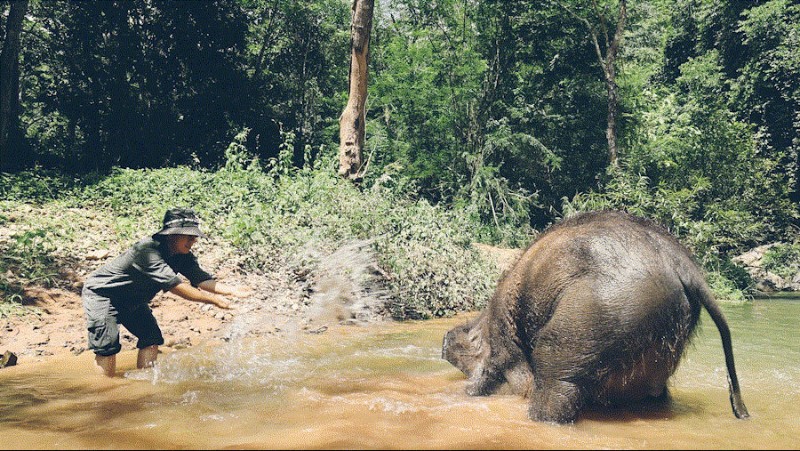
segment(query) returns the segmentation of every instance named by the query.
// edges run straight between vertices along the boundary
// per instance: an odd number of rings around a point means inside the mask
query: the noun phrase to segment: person
[[[161,230],[149,237],[143,238],[122,254],[91,273],[84,283],[82,297],[88,329],[88,347],[94,352],[97,366],[106,376],[114,377],[116,369],[116,355],[121,350],[119,325],[123,326],[138,339],[137,369],[153,366],[157,358],[159,346],[164,344],[164,338],[149,304],[159,291],[168,291],[188,300],[212,304],[222,309],[231,309],[230,303],[222,296],[247,297],[250,293],[249,288],[232,286],[221,283],[200,267],[191,249],[198,239],[206,236],[199,228],[200,221],[194,211],[188,208],[171,208],[166,211]]]

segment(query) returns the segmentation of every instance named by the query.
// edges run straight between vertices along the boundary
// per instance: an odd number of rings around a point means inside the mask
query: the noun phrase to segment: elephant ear
[[[485,329],[484,322],[478,322],[468,331],[468,338],[471,344],[471,348],[474,350],[476,357],[484,357],[488,356],[490,346],[487,333]]]

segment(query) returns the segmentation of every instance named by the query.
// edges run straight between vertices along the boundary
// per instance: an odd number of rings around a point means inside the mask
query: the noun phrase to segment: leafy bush
[[[800,272],[800,244],[789,244],[781,243],[769,248],[765,253],[763,259],[763,268],[783,278],[791,278]]]
[[[693,251],[705,268],[737,289],[747,289],[751,282],[728,262],[731,256],[762,243],[789,239],[791,235],[791,223],[798,218],[797,206],[788,198],[791,181],[785,169],[771,153],[760,132],[751,125],[736,118],[726,102],[729,94],[718,52],[711,50],[701,57],[693,58],[680,66],[680,76],[675,80],[680,91],[652,89],[644,93],[650,100],[638,120],[637,128],[620,159],[620,167],[609,168],[601,187],[595,192],[580,193],[563,201],[563,213],[567,215],[577,211],[605,208],[623,209],[655,220],[665,226]]]
[[[742,302],[748,300],[746,293],[741,288],[737,286],[735,282],[720,272],[707,272],[707,280],[717,299],[726,301],[727,302]]]
[[[93,221],[109,221],[104,225],[111,233],[102,238],[112,242],[111,248],[123,248],[158,227],[165,209],[175,205],[189,206],[197,210],[207,234],[235,245],[246,269],[254,271],[286,271],[300,267],[313,270],[320,255],[329,255],[345,243],[354,240],[370,241],[377,254],[379,266],[388,277],[385,283],[390,292],[392,314],[398,319],[439,317],[481,307],[488,297],[497,272],[494,266],[483,259],[471,245],[479,228],[474,216],[462,209],[454,210],[416,199],[406,187],[391,187],[381,181],[370,187],[360,187],[336,176],[336,154],[325,152],[299,169],[291,164],[292,135],[287,133],[280,155],[262,164],[241,145],[247,134],[246,130],[238,135],[227,151],[228,162],[216,172],[195,170],[185,166],[153,170],[114,169],[109,175],[42,206],[48,211],[69,210],[98,212],[68,217],[69,226],[46,228],[57,232],[31,231],[12,240],[13,247],[6,254],[31,259],[25,262],[2,260],[27,269],[21,272],[27,283],[42,282],[44,276],[51,277],[53,243],[63,248],[76,249],[74,240],[82,223],[98,215]],[[46,224],[56,220],[38,218]]]
[[[0,243],[0,308],[0,317],[9,313],[14,305],[22,302],[23,285],[32,284],[49,287],[54,285],[58,274],[53,256],[54,246],[51,235],[44,229],[36,229],[17,234],[12,234],[7,241]]]
[[[384,225],[387,232],[377,237],[376,247],[383,263],[390,275],[388,285],[396,295],[396,300],[391,306],[393,316],[397,318],[427,319],[434,317],[450,316],[460,311],[468,311],[482,308],[490,296],[496,277],[496,269],[481,258],[471,246],[470,224],[464,218],[423,201],[388,212],[393,216]]]
[[[0,199],[8,201],[41,202],[57,199],[81,184],[79,179],[68,177],[51,170],[49,171],[37,169],[12,174],[6,173],[0,173]]]

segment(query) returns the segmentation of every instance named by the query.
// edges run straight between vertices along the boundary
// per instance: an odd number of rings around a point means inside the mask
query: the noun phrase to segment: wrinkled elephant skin
[[[734,364],[730,333],[725,319],[705,281],[704,274],[685,247],[664,229],[650,221],[617,211],[599,211],[576,215],[550,228],[537,238],[513,266],[504,274],[487,306],[474,321],[451,329],[444,337],[442,356],[468,376],[466,392],[475,396],[493,394],[502,386],[529,399],[529,417],[533,420],[560,423],[575,422],[583,408],[591,405],[617,406],[654,399],[667,399],[667,380],[675,371],[697,323],[701,307],[705,307],[720,332],[728,370],[731,405],[737,418],[749,416],[741,397]]]

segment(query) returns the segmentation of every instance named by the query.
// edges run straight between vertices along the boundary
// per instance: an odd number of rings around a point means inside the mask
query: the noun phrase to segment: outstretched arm
[[[183,282],[170,289],[169,291],[185,299],[192,301],[206,303],[215,305],[220,308],[229,309],[230,307],[229,303],[219,296],[209,290],[204,291],[194,287],[188,283]]]
[[[198,287],[203,290],[213,293],[240,298],[245,298],[252,295],[252,290],[247,287],[236,287],[225,284],[214,279],[210,279],[200,283]]]

